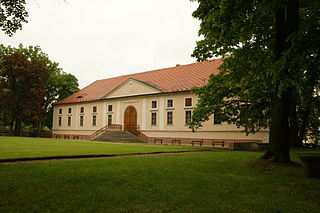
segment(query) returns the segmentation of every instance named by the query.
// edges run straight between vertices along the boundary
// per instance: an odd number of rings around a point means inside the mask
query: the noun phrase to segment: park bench
[[[161,144],[163,143],[163,139],[154,139],[154,143],[157,144],[157,142]]]
[[[219,146],[224,147],[224,140],[222,139],[213,139],[212,142],[212,146],[214,147]]]
[[[181,143],[181,140],[179,139],[172,139],[171,141],[172,145],[174,145],[178,144],[180,147]]]
[[[191,143],[193,147],[195,144],[199,144],[199,146],[202,146],[203,144],[203,140],[193,140]]]

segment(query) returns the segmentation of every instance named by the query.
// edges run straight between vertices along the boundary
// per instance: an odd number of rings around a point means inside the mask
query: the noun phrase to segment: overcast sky
[[[199,21],[192,17],[192,13],[197,7],[197,3],[186,0],[70,0],[29,0],[27,8],[29,14],[28,23],[24,24],[22,29],[10,37],[0,31],[0,42],[6,45],[16,46],[21,42],[24,46],[33,45],[39,45],[52,61],[58,62],[65,72],[75,75],[79,79],[80,89],[97,80],[127,74],[134,73],[175,66],[177,64],[188,64],[196,61],[191,55],[198,37]]]

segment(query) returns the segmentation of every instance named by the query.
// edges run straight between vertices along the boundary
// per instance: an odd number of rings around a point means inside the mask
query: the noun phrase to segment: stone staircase
[[[134,135],[126,131],[106,131],[106,132],[98,136],[91,140],[93,141],[110,142],[129,142],[131,143],[140,142],[138,143],[145,142],[143,141]]]

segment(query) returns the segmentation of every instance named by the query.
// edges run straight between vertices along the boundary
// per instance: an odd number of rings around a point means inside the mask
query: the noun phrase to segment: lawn
[[[250,152],[229,152],[208,152],[204,153],[160,156],[128,158],[84,160],[4,164],[0,164],[0,212],[143,212],[179,212],[188,213],[207,212],[268,213],[272,212],[291,213],[318,213],[320,208],[320,179],[304,178],[302,167],[256,163],[255,161],[262,153]]]
[[[143,153],[166,152],[170,152],[194,150],[201,150],[204,148],[197,147],[175,146],[152,146],[154,145],[149,146],[145,144],[133,144],[101,143],[85,141],[60,140],[56,139],[40,138],[12,137],[8,137],[0,136],[0,159],[26,158],[49,157],[63,156],[94,155],[117,155],[124,154]]]

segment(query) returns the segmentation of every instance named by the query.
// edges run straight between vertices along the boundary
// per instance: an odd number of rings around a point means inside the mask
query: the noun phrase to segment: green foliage
[[[11,36],[13,35],[13,33],[22,28],[22,24],[23,22],[27,22],[26,18],[28,17],[28,13],[25,9],[26,0],[1,0],[0,3],[0,29],[6,33],[7,34]]]
[[[15,126],[15,134],[19,136],[20,130],[21,122],[35,126],[38,126],[41,122],[42,106],[44,101],[45,91],[45,83],[49,77],[49,73],[42,62],[36,59],[29,60],[24,54],[18,52],[6,55],[1,55],[0,72],[0,110],[8,119],[11,127]]]
[[[31,46],[25,47],[21,44],[16,48],[9,46],[0,45],[0,55],[6,55],[14,53],[21,53],[26,56],[30,60],[36,60],[40,61],[46,68],[49,72],[49,78],[45,82],[45,98],[42,107],[42,122],[50,129],[52,125],[52,103],[62,99],[70,95],[79,90],[78,85],[78,81],[76,77],[70,74],[63,72],[58,63],[50,60],[47,54],[43,53],[39,46]]]
[[[307,132],[313,132],[312,130],[319,130],[319,107],[320,63],[319,53],[320,25],[320,1],[301,1],[299,12],[299,29],[290,34],[287,28],[283,37],[287,39],[284,42],[285,47],[279,56],[277,43],[280,39],[277,33],[276,13],[280,10],[287,9],[293,1],[280,1],[214,0],[197,0],[199,7],[194,11],[193,16],[201,21],[199,34],[203,39],[199,41],[192,55],[201,61],[216,57],[224,57],[224,63],[221,68],[222,72],[216,76],[211,76],[208,85],[194,89],[199,98],[199,102],[193,113],[193,121],[188,125],[194,129],[201,127],[201,123],[207,120],[212,113],[221,108],[223,121],[244,127],[247,133],[253,133],[262,128],[270,127],[272,123],[271,117],[274,101],[289,89],[293,91],[292,98],[292,104],[296,104],[297,116],[296,122],[303,129],[302,121],[307,120]],[[289,28],[292,20],[288,20],[285,27]],[[293,116],[290,121],[293,127]]]

